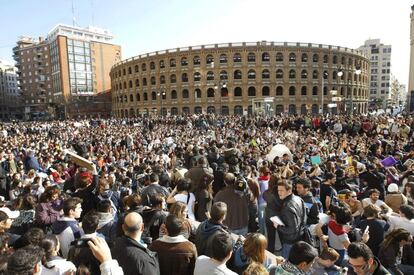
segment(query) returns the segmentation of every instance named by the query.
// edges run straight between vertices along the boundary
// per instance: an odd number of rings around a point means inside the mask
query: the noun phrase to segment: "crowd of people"
[[[414,253],[412,241],[414,230],[414,119],[410,116],[300,116],[248,117],[203,115],[97,120],[0,123],[0,274],[210,274],[359,274],[414,274]]]

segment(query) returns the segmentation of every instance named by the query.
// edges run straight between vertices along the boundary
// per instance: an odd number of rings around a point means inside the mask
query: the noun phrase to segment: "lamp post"
[[[220,97],[221,97],[221,92],[222,89],[227,87],[227,83],[223,81],[219,81],[219,83],[214,85],[215,92],[216,91],[217,91],[220,86]],[[220,99],[220,114],[221,116],[223,112],[222,111],[222,102],[221,98]]]
[[[351,86],[350,101],[349,99],[350,105],[350,111],[349,113],[351,118],[353,115],[353,91]],[[360,65],[356,65],[354,73],[357,75],[360,75],[361,73],[361,67]],[[337,75],[340,77],[342,77],[344,73],[342,68],[339,68],[338,71]],[[350,83],[349,75],[348,75],[346,87],[346,88],[348,94],[349,86],[349,81]],[[348,103],[348,98],[347,101]]]
[[[157,94],[160,98],[161,107],[160,112],[162,118],[163,116],[163,101],[164,97],[166,94],[164,90],[162,91],[158,91]]]
[[[322,74],[322,79],[320,80],[322,80],[321,84],[322,82],[321,98],[321,110],[320,112],[323,116],[324,108],[324,84],[325,84],[324,82],[325,76],[328,76],[328,74],[325,70]]]

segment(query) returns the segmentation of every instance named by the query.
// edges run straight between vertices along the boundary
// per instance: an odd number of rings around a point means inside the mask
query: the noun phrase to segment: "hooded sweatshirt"
[[[209,220],[205,220],[207,221],[202,222],[199,226],[196,233],[195,242],[198,254],[199,255],[205,255],[211,257],[212,257],[211,244],[214,235],[215,235],[220,232],[223,232],[228,233],[227,227],[224,225],[220,223],[215,223]]]
[[[61,245],[61,249],[62,255],[66,258],[68,254],[71,242],[79,238],[83,235],[83,230],[79,227],[78,222],[74,219],[66,217],[63,217],[53,223],[52,228],[52,233],[56,235],[57,235],[58,238]]]

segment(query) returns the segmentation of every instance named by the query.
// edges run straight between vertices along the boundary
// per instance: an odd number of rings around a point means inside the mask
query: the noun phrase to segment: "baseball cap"
[[[13,211],[6,207],[1,207],[0,210],[1,212],[5,213],[8,217],[9,218],[13,219],[17,218],[20,214],[19,211]]]

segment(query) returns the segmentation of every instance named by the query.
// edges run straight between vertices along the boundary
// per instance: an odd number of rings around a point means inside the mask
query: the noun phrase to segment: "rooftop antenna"
[[[74,0],[72,0],[72,14],[73,26],[74,28],[76,24],[75,13],[74,4]]]

